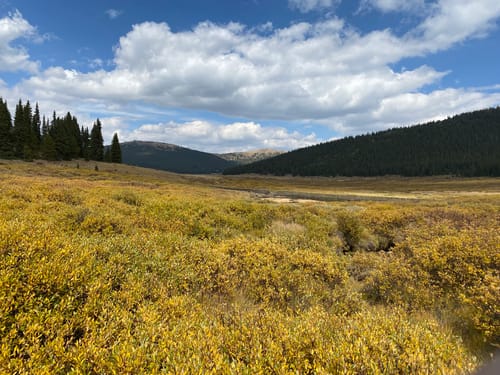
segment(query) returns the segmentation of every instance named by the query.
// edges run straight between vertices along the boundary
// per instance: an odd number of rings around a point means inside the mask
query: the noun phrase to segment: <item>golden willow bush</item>
[[[326,374],[459,374],[472,372],[499,344],[500,194],[459,195],[450,193],[426,196],[421,201],[282,203],[253,199],[250,194],[212,188],[205,182],[171,175],[143,176],[135,169],[123,172],[106,172],[49,165],[9,164],[0,167],[0,372],[23,374],[103,373]]]

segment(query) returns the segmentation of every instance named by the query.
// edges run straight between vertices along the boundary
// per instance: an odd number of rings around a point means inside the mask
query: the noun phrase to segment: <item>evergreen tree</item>
[[[52,128],[55,126],[56,118],[57,120],[56,113],[54,110],[53,113],[52,119],[50,124],[50,128]]]
[[[23,157],[24,145],[27,142],[25,134],[24,125],[25,116],[24,115],[24,109],[21,99],[16,106],[14,118],[13,135],[14,148],[16,157]]]
[[[81,155],[79,155],[85,159],[85,160],[89,160],[89,156],[90,138],[88,127],[85,128],[84,129],[82,125],[81,130]]]
[[[110,163],[112,162],[111,158],[111,154],[110,147],[105,147],[104,156],[104,161],[108,163]]]
[[[63,120],[64,125],[71,148],[69,156],[71,158],[78,158],[80,155],[81,136],[80,129],[76,117],[72,116],[70,112],[68,112]]]
[[[104,149],[102,131],[102,127],[101,123],[99,119],[97,119],[93,126],[90,134],[89,155],[89,160],[103,161],[104,157]]]
[[[63,118],[54,117],[50,129],[49,133],[54,142],[58,157],[65,160],[69,160],[80,155],[80,130],[75,118],[68,112],[66,116]]]
[[[122,161],[122,156],[120,144],[119,142],[117,133],[114,133],[114,134],[110,148],[110,161],[114,163],[121,163]]]
[[[29,100],[24,106],[20,98],[16,108],[13,124],[6,103],[0,97],[0,157],[16,157],[28,160],[41,156],[46,159],[52,160],[63,159],[68,160],[82,156],[88,148],[89,141],[88,128],[85,134],[81,132],[77,119],[68,112],[64,118],[57,117],[55,110],[50,122],[44,115],[42,120],[39,107],[37,102],[33,113]]]
[[[12,122],[11,115],[8,109],[7,102],[0,98],[0,158],[9,158],[13,156],[14,152],[14,144],[12,136]]]
[[[25,105],[23,111],[23,134],[22,155],[23,159],[31,161],[34,155],[34,147],[36,147],[36,137],[33,128],[32,122],[33,118],[32,108],[29,99]]]
[[[38,103],[36,103],[35,110],[32,119],[32,148],[35,154],[39,153],[41,142],[41,121],[39,108]]]
[[[68,124],[71,130],[72,136],[75,139],[76,143],[75,151],[73,157],[78,158],[81,154],[82,140],[82,136],[78,122],[75,116],[71,116],[71,115],[68,111]]]
[[[49,134],[49,121],[45,118],[45,114],[43,117],[42,124],[42,128],[41,132],[42,138],[47,135]]]
[[[41,155],[43,159],[48,160],[57,160],[57,152],[55,143],[53,139],[50,134],[45,134],[42,139],[41,150]]]
[[[27,144],[24,145],[23,154],[23,159],[26,161],[33,161],[34,155],[32,148]]]
[[[32,127],[31,129],[33,115],[32,108],[29,99],[24,106],[23,111],[23,115],[24,117],[23,122],[24,126],[24,130],[26,133],[26,135],[32,131]]]
[[[32,127],[32,120],[33,118],[31,106],[28,100],[23,107],[22,101],[20,100],[16,107],[14,122],[13,132],[15,156],[19,158],[24,158],[28,160],[32,159],[34,155],[34,148],[36,141],[36,136]]]

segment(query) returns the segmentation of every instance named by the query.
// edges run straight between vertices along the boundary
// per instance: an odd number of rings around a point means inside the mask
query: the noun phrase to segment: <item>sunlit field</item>
[[[185,176],[119,165],[78,161],[61,163],[0,161],[0,373],[102,373],[327,374],[459,374],[472,372],[500,346],[500,179],[411,178],[310,178],[238,176]]]

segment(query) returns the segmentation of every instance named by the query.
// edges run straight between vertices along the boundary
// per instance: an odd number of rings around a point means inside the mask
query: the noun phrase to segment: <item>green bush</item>
[[[360,219],[355,213],[351,212],[344,211],[337,214],[336,220],[337,222],[337,228],[341,235],[344,241],[344,251],[353,251],[358,249],[361,240],[363,235],[364,229]]]

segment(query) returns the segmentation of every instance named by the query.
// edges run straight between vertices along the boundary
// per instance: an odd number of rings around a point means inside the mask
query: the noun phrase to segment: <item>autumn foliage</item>
[[[437,194],[421,193],[418,200],[384,201],[377,200],[289,203],[258,199],[248,193],[218,189],[195,178],[170,175],[141,175],[140,169],[106,171],[103,163],[97,171],[82,162],[80,167],[5,162],[0,167],[0,373],[305,373],[388,374],[409,373],[440,374],[469,373],[499,345],[500,193],[496,192],[470,194],[448,191]]]

